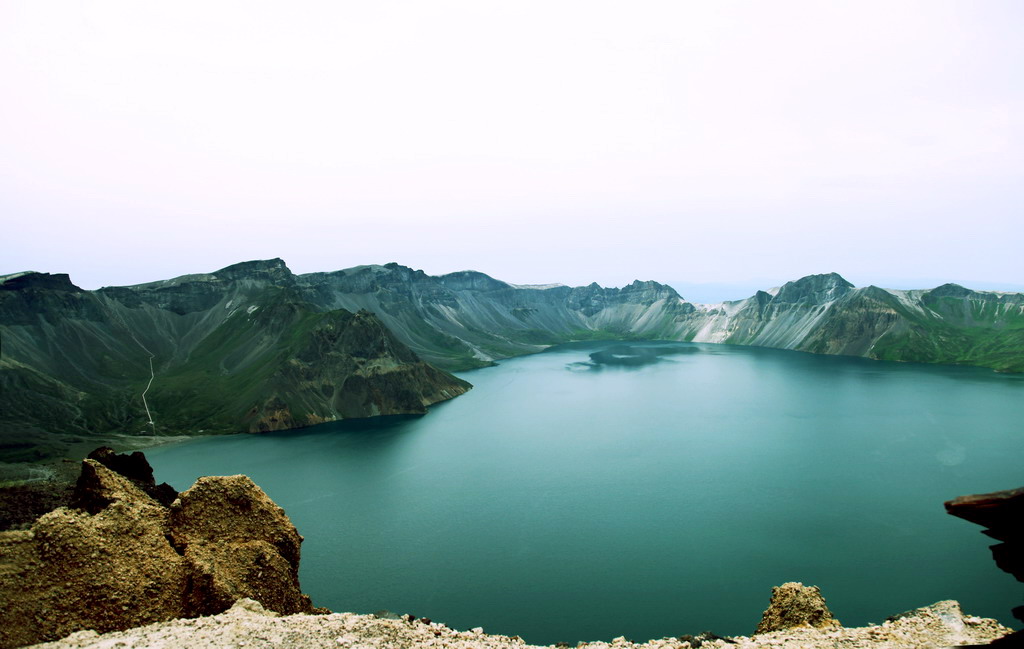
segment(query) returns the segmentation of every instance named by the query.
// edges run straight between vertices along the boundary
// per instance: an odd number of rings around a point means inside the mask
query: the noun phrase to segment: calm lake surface
[[[315,603],[336,611],[413,613],[462,629],[478,626],[539,644],[628,637],[637,641],[686,633],[751,634],[775,585],[792,580],[820,586],[834,614],[846,625],[860,625],[943,599],[958,599],[968,612],[1013,622],[1008,610],[1021,603],[1022,585],[996,568],[979,527],[944,514],[943,500],[1024,485],[1024,378],[972,368],[901,364],[755,348],[679,343],[590,343],[559,346],[537,355],[504,361],[500,366],[462,374],[476,389],[419,417],[394,417],[326,425],[284,433],[208,438],[147,451],[158,479],[185,490],[198,476],[245,473],[281,505],[304,536],[300,581]]]

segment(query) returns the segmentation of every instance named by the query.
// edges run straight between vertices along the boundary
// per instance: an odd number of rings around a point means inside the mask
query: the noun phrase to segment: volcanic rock
[[[189,595],[188,615],[216,614],[227,609],[239,598],[251,598],[278,612],[287,614],[311,611],[311,602],[300,591],[298,577],[301,537],[282,509],[245,475],[226,477],[202,477],[171,505],[171,539],[175,547],[182,548],[194,578],[193,591]]]
[[[773,588],[769,605],[756,629],[755,634],[759,634],[797,627],[810,627],[822,629],[842,627],[832,614],[826,605],[825,600],[817,586],[805,586],[798,582],[789,582]]]
[[[0,647],[12,647],[61,637],[79,629],[116,630],[177,617],[188,584],[184,561],[165,538],[169,528],[169,511],[125,479],[94,460],[83,461],[83,475],[90,486],[89,510],[59,508],[39,518],[29,531],[0,533]]]
[[[80,630],[113,631],[181,617],[214,614],[226,610],[240,597],[251,597],[267,608],[283,613],[312,612],[309,598],[299,592],[297,573],[301,538],[282,510],[246,477],[203,478],[168,509],[129,480],[93,459],[84,462],[76,500],[80,509],[60,508],[39,518],[30,530],[0,533],[0,649],[55,639]]]
[[[142,452],[136,451],[130,454],[117,454],[112,448],[104,446],[93,450],[87,457],[99,462],[108,468],[127,478],[134,484],[160,503],[168,506],[177,498],[178,494],[168,483],[156,484],[153,474],[153,469]]]

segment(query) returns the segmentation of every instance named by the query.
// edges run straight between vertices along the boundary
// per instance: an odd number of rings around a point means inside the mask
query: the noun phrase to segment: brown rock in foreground
[[[240,596],[255,599],[270,609],[283,613],[311,612],[310,600],[299,591],[297,573],[301,538],[282,510],[246,477],[205,478],[174,502],[174,509],[167,508],[130,481],[95,460],[86,459],[76,499],[83,509],[60,508],[43,516],[27,531],[0,533],[0,649],[60,638],[78,630],[114,631],[187,616],[216,614],[228,609]]]
[[[756,629],[755,635],[797,627],[811,627],[821,629],[838,628],[842,625],[834,618],[826,605],[825,600],[817,586],[805,586],[798,582],[789,582],[772,589],[772,594],[769,605]]]
[[[254,599],[273,611],[286,614],[311,611],[310,600],[301,593],[298,578],[301,537],[282,509],[245,475],[226,477],[202,477],[171,505],[171,539],[175,547],[183,549],[193,580],[185,615],[199,615],[224,611],[240,598]]]

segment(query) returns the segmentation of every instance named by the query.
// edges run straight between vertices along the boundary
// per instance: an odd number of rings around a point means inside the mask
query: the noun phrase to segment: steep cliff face
[[[134,286],[82,291],[65,276],[27,273],[3,279],[0,291],[0,457],[10,460],[36,459],[61,453],[69,439],[97,434],[154,432],[176,434],[278,430],[347,418],[387,414],[418,414],[431,404],[464,393],[470,385],[423,362],[370,313],[321,308],[306,301],[295,287],[296,278],[279,259],[233,265],[217,272]]]

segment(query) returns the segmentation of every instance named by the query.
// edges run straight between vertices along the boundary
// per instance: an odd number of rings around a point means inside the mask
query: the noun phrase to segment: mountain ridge
[[[605,339],[652,339],[763,346],[824,354],[852,355],[884,360],[975,365],[1008,372],[1024,372],[1024,293],[975,291],[949,282],[932,289],[902,290],[855,286],[836,273],[809,275],[741,300],[702,305],[685,300],[672,286],[640,279],[621,287],[547,285],[518,287],[473,270],[435,276],[395,263],[296,275],[277,258],[242,262],[214,271],[130,286],[83,290],[65,274],[18,272],[0,278],[0,457],[29,458],[58,452],[62,437],[152,430],[146,410],[171,434],[281,430],[352,417],[423,413],[428,405],[461,394],[470,386],[445,372],[486,366],[504,358],[538,352],[557,343]]]
[[[190,434],[280,430],[348,418],[392,414],[423,414],[429,405],[465,393],[469,384],[423,362],[370,313],[315,307],[294,289],[291,271],[279,259],[277,263],[240,264],[215,272],[138,285],[85,291],[61,277],[38,273],[21,274],[0,284],[0,459],[37,459],[61,454],[71,440],[105,434]]]
[[[561,342],[618,336],[765,346],[809,352],[863,356],[884,360],[972,364],[1003,371],[1024,371],[1024,294],[966,289],[947,284],[933,289],[902,290],[855,286],[836,273],[813,274],[740,300],[705,305],[687,301],[668,284],[638,280],[621,288],[604,288],[595,283],[585,286],[543,285],[539,287],[515,286],[479,273],[471,285],[393,264],[298,276],[298,286],[321,295],[313,302],[345,308],[364,308],[377,313],[396,335],[429,361],[447,369],[467,369]],[[932,335],[939,337],[936,345],[926,344]],[[965,318],[964,311],[974,312],[977,317]]]

